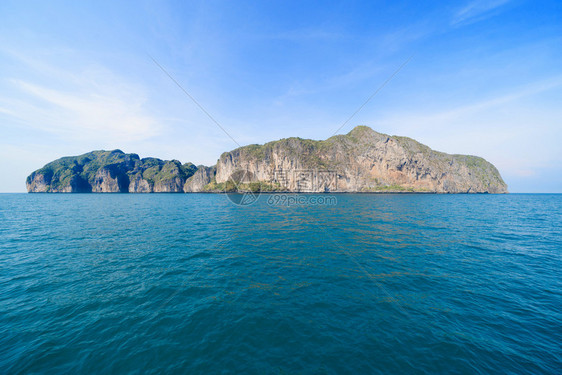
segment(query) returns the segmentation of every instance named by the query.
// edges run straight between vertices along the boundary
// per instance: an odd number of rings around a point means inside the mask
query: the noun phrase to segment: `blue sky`
[[[439,151],[480,155],[497,166],[512,192],[562,192],[562,1],[487,0],[466,0],[445,2],[407,1],[402,2],[228,1],[62,2],[0,1],[0,192],[25,192],[25,176],[54,159],[98,149],[119,149],[141,155],[212,165],[223,152],[237,147],[153,62],[151,55],[241,144],[261,143],[290,136],[318,139],[329,138],[409,57],[411,61],[338,133],[346,133],[360,123],[387,134],[409,136]]]

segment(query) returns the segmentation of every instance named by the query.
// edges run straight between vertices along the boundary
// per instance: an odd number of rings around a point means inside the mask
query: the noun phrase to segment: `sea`
[[[536,194],[474,195],[409,194],[260,195],[246,202],[225,194],[0,194],[0,374],[513,374],[562,374],[562,195]]]

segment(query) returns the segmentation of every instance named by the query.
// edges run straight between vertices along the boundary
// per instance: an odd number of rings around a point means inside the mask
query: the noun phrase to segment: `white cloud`
[[[560,91],[562,87],[562,76],[555,76],[546,81],[540,81],[526,86],[513,89],[511,93],[489,98],[484,100],[455,108],[445,110],[429,113],[422,109],[401,115],[391,114],[379,121],[372,121],[380,131],[411,137],[437,150],[452,153],[472,154],[482,156],[497,166],[504,177],[514,176],[518,178],[533,179],[541,170],[555,167],[561,155],[559,145],[562,140],[562,127],[555,125],[560,122],[562,110],[550,108],[551,104],[543,99],[547,91],[554,90]]]
[[[148,98],[147,91],[143,86],[129,80],[100,65],[79,59],[80,53],[64,50],[58,52],[42,53],[38,52],[26,54],[2,50],[11,60],[13,65],[8,74],[12,77],[0,81],[0,113],[5,119],[2,123],[21,128],[33,128],[62,138],[67,141],[80,141],[85,140],[102,143],[109,138],[125,139],[131,141],[148,139],[159,134],[160,124],[147,110]],[[68,61],[74,61],[73,65],[64,64]]]
[[[143,112],[143,105],[146,99],[127,92],[117,91],[109,87],[92,87],[91,92],[85,93],[78,91],[65,91],[53,89],[16,79],[14,83],[16,87],[34,99],[38,99],[48,105],[29,105],[26,111],[17,113],[16,116],[27,122],[32,126],[39,127],[44,131],[56,133],[69,138],[82,139],[92,139],[112,137],[130,140],[139,140],[148,138],[157,134],[157,125],[154,119]],[[48,118],[41,116],[48,113]]]
[[[14,112],[8,109],[0,107],[0,113],[1,113],[13,116],[15,115]]]
[[[506,4],[512,0],[474,0],[471,1],[453,15],[451,22],[453,26],[475,22],[491,16],[493,11]]]
[[[416,127],[426,125],[436,126],[435,124],[445,123],[464,118],[478,112],[503,105],[517,100],[523,98],[539,94],[546,91],[562,87],[562,76],[557,76],[544,81],[540,81],[526,86],[515,89],[511,93],[490,98],[482,101],[436,113],[418,113],[394,118],[398,123],[411,124],[416,124]]]

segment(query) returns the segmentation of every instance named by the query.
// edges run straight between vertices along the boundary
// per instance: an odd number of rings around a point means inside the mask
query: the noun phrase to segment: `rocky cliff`
[[[194,192],[200,192],[208,190],[206,187],[213,181],[216,171],[216,166],[210,167],[202,166],[198,166],[196,172],[190,177],[189,177],[184,185],[183,189],[185,193]]]
[[[450,193],[507,193],[507,186],[494,166],[480,157],[463,155],[451,155],[432,150],[412,139],[378,133],[365,126],[358,126],[348,134],[334,136],[324,141],[318,141],[296,138],[283,139],[262,145],[250,145],[222,154],[216,166],[216,184],[227,184],[232,175],[237,171],[246,171],[246,183],[259,182],[269,189],[298,192],[427,192]]]
[[[119,192],[123,193],[182,192],[185,181],[195,173],[197,169],[192,163],[182,164],[176,160],[166,161],[155,158],[145,158],[141,159],[135,154],[126,154],[119,150],[112,151],[94,151],[78,156],[61,158],[50,163],[28,176],[26,183],[28,192],[89,192],[110,193]]]
[[[140,158],[135,154],[126,154],[119,150],[109,151],[95,151],[79,156],[61,158],[32,173],[27,179],[28,192],[124,192],[139,193],[162,192],[218,192],[242,190],[282,191],[293,192],[426,192],[449,193],[507,193],[507,186],[494,166],[480,157],[464,155],[451,155],[436,151],[409,138],[381,134],[365,126],[358,126],[346,135],[337,135],[323,141],[319,141],[297,138],[290,138],[259,145],[249,145],[222,154],[214,167],[196,166],[190,163],[182,164],[178,160],[165,161],[154,158]]]

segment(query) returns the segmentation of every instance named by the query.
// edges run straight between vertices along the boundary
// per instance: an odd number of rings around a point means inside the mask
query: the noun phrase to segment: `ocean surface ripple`
[[[264,194],[253,206],[236,206],[222,195],[205,194],[115,195],[91,194],[55,195],[0,194],[0,374],[63,373],[149,373],[348,374],[386,373],[562,374],[562,195],[511,194],[507,195],[337,195],[337,205],[270,206]]]

